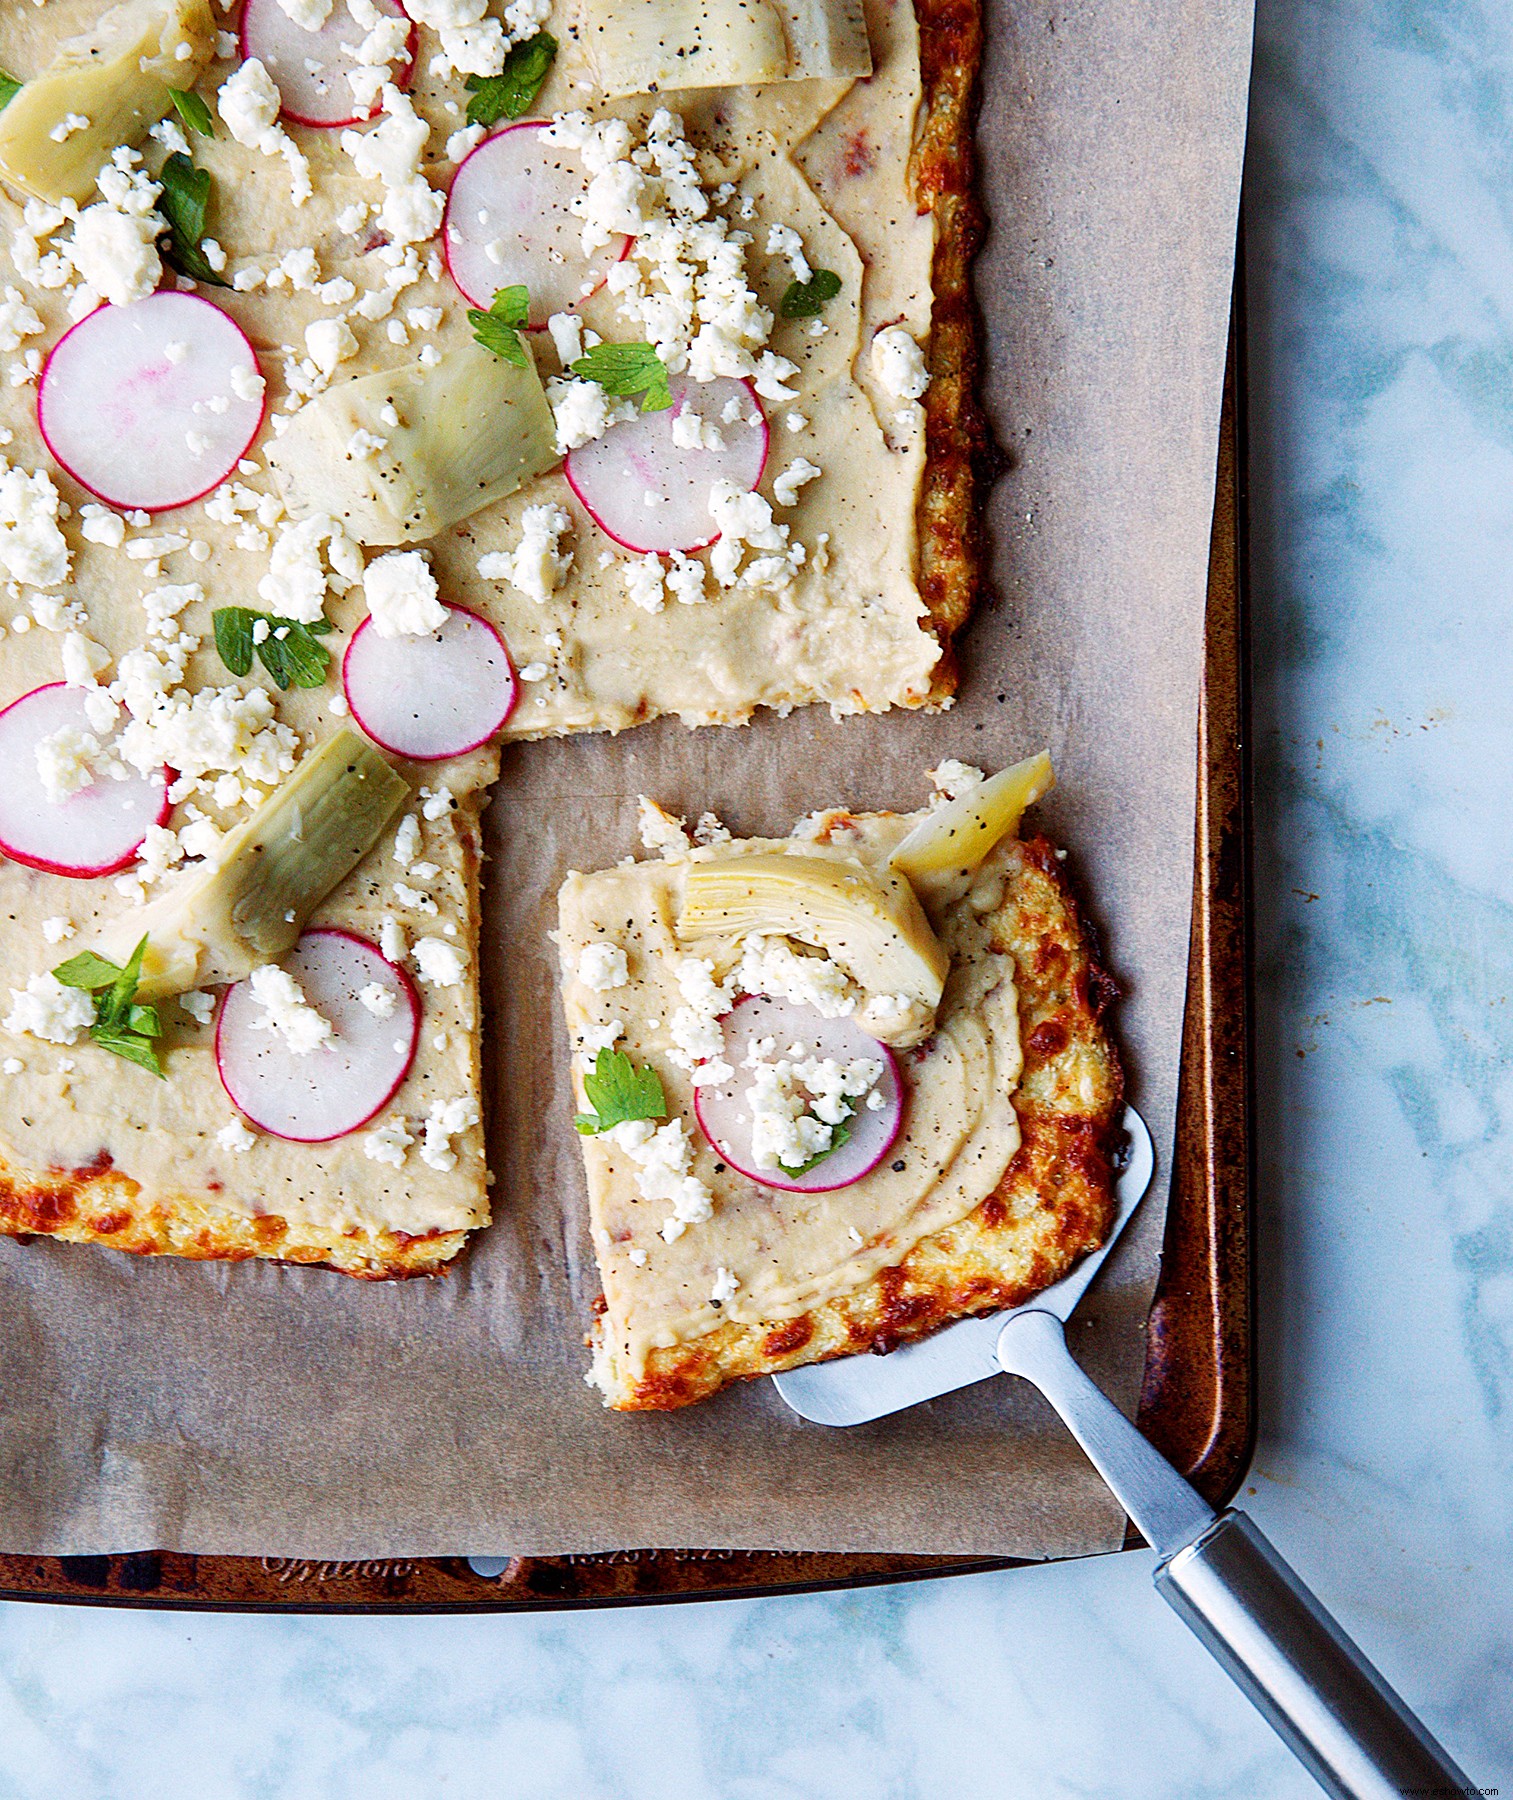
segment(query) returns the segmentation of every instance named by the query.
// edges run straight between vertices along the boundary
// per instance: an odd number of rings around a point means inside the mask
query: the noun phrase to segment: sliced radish
[[[149,827],[165,823],[170,812],[167,771],[145,776],[134,773],[119,781],[103,773],[61,802],[48,798],[37,769],[37,746],[46,738],[65,728],[95,736],[85,711],[85,690],[56,683],[34,689],[0,712],[0,851],[15,861],[46,872],[78,878],[107,876],[128,866],[137,856]]]
[[[696,1118],[708,1142],[737,1172],[766,1187],[791,1192],[823,1192],[849,1186],[871,1172],[889,1154],[903,1122],[904,1086],[899,1064],[892,1050],[866,1034],[848,1018],[828,1019],[811,1007],[781,999],[748,995],[723,1018],[724,1060],[736,1070],[725,1084],[699,1086],[694,1089]],[[766,1059],[787,1058],[793,1045],[801,1046],[801,1057],[832,1058],[843,1065],[864,1057],[883,1062],[884,1072],[873,1091],[882,1096],[882,1105],[870,1108],[862,1097],[848,1122],[850,1138],[801,1176],[754,1166],[749,1099],[751,1072],[742,1066],[754,1040],[775,1038],[775,1048]]]
[[[755,489],[765,466],[770,432],[755,392],[743,381],[722,377],[702,384],[673,378],[671,408],[638,414],[569,453],[564,473],[575,494],[609,536],[624,547],[639,552],[693,551],[708,546],[716,537],[709,503],[716,483],[726,480],[743,489]],[[691,409],[720,434],[724,448],[685,448],[674,442],[674,421]]]
[[[625,256],[631,239],[621,236],[586,258],[582,250],[582,220],[570,206],[587,192],[588,178],[576,154],[546,140],[547,121],[524,121],[506,128],[477,146],[458,167],[449,194],[441,235],[451,279],[474,306],[487,309],[498,289],[524,284],[530,296],[529,326],[541,328],[554,313],[573,310],[605,281],[609,268]]]
[[[250,979],[238,982],[226,991],[217,1020],[216,1053],[219,1076],[230,1099],[252,1122],[273,1135],[298,1142],[324,1142],[357,1130],[386,1106],[409,1073],[418,1037],[422,1005],[412,981],[371,943],[342,929],[322,928],[305,933],[281,964],[298,984],[307,1003],[332,1024],[334,1034],[315,1050],[297,1055],[278,1031],[262,1028],[267,1012],[253,996]],[[393,997],[393,1009],[382,1016],[359,997],[374,984]]]
[[[519,688],[504,642],[491,624],[469,610],[450,605],[447,621],[434,633],[385,638],[365,619],[349,643],[343,662],[343,688],[357,724],[381,747],[414,760],[439,760],[478,748],[500,730],[514,708]]]
[[[38,398],[38,422],[51,455],[82,487],[114,507],[162,511],[186,505],[216,488],[249,449],[261,425],[265,405],[263,382],[252,346],[237,325],[215,305],[197,295],[164,291],[124,306],[103,306],[72,327],[58,342],[42,370]]]
[[[320,128],[360,124],[380,110],[377,99],[366,111],[359,111],[346,74],[360,66],[354,53],[366,34],[350,15],[344,0],[335,0],[325,24],[310,32],[291,19],[277,0],[246,0],[241,25],[241,56],[260,60],[280,92],[283,116],[294,123]],[[413,80],[418,33],[411,22],[401,57],[391,67],[386,80],[403,91]],[[399,0],[375,0],[378,12],[393,18],[409,18]]]

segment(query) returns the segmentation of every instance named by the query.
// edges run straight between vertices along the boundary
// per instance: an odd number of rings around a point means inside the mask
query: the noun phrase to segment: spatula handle
[[[1319,1782],[1336,1800],[1400,1800],[1403,1795],[1455,1795],[1477,1791],[1250,1520],[1230,1510],[1218,1516],[1199,1538],[1157,1566],[1155,1586]]]

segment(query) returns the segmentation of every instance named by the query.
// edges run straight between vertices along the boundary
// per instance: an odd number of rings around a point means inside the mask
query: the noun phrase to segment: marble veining
[[[1260,851],[1263,1439],[1245,1501],[1485,1786],[1513,1792],[1513,862],[1513,11],[1490,0],[1262,0],[1248,197]],[[39,1800],[257,1800],[434,1795],[589,1800],[1019,1799],[1292,1800],[1315,1791],[1151,1594],[1144,1556],[885,1591],[591,1616],[294,1621],[0,1608],[0,1796]]]

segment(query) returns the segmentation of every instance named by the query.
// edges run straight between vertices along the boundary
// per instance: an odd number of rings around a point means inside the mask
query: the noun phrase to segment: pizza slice
[[[666,1409],[698,1401],[732,1381],[862,1350],[887,1350],[958,1318],[1021,1302],[1101,1242],[1113,1214],[1113,1156],[1121,1127],[1122,1075],[1103,1017],[1112,992],[1052,844],[1017,834],[1022,808],[1050,782],[1043,756],[989,779],[956,763],[935,772],[945,791],[916,815],[816,812],[784,839],[734,841],[707,822],[698,844],[651,808],[661,856],[567,879],[559,898],[562,982],[602,1299],[592,1334],[592,1378],[614,1409]]]

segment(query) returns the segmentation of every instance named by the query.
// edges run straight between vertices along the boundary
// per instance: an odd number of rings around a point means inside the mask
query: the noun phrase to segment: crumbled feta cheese
[[[882,329],[873,337],[871,349],[872,367],[880,386],[892,397],[908,400],[918,400],[928,388],[930,377],[920,344],[904,327],[896,325]]]
[[[423,555],[417,551],[390,551],[369,563],[363,575],[364,596],[376,630],[382,638],[431,634],[447,621],[447,608],[438,600],[436,579]]]
[[[408,944],[403,928],[392,914],[384,913],[380,921],[380,949],[386,960],[395,965],[402,964],[408,954]]]
[[[178,995],[178,1005],[200,1025],[207,1025],[214,1015],[216,1005],[215,996],[202,990],[193,989]]]
[[[669,813],[643,793],[638,796],[638,824],[640,840],[644,848],[658,852],[665,856],[673,856],[687,851],[692,845],[683,820]]]
[[[564,312],[549,316],[547,323],[547,329],[560,362],[566,369],[583,355],[583,328],[581,319],[577,314]]]
[[[401,905],[424,915],[435,916],[439,910],[435,901],[422,891],[404,882],[396,881],[393,887],[394,895]]]
[[[255,149],[265,156],[283,159],[290,173],[292,200],[296,207],[303,205],[312,192],[308,161],[277,122],[281,104],[279,92],[261,61],[255,57],[244,60],[221,87],[217,95],[220,117],[236,142]]]
[[[393,989],[378,982],[367,984],[359,993],[358,1000],[368,1012],[378,1019],[387,1019],[395,1013],[397,1006],[397,999]]]
[[[331,13],[333,0],[278,0],[279,7],[292,22],[307,32],[316,32],[325,24]]]
[[[779,505],[791,506],[796,503],[799,490],[805,485],[821,476],[822,470],[803,456],[794,459],[776,478],[773,485],[774,497]]]
[[[754,935],[745,940],[737,976],[739,991],[789,1000],[810,1006],[826,1018],[846,1017],[855,1012],[858,1002],[857,989],[843,969],[827,956],[799,954],[785,938]]]
[[[247,1152],[257,1142],[257,1136],[240,1117],[231,1120],[216,1133],[216,1141],[225,1150],[239,1154]]]
[[[21,1059],[11,1056],[4,1059],[3,1063],[0,1063],[0,1071],[7,1075],[12,1075],[23,1073],[26,1065]]]
[[[395,1116],[366,1133],[361,1141],[365,1156],[376,1162],[397,1168],[404,1166],[408,1149],[416,1140],[402,1117]]]
[[[546,395],[553,412],[558,451],[563,454],[603,435],[612,424],[635,417],[636,407],[632,402],[613,399],[597,382],[577,377],[568,378],[554,377],[546,382]]]
[[[424,786],[418,790],[422,803],[421,809],[422,817],[426,820],[432,822],[444,817],[454,808],[454,798],[449,787],[444,784],[434,789]]]
[[[638,1267],[645,1267],[649,1258],[646,1250],[638,1247],[633,1247],[627,1252],[630,1263]]]
[[[444,1174],[455,1168],[458,1158],[450,1143],[452,1138],[477,1126],[480,1121],[478,1110],[472,1101],[464,1097],[448,1101],[437,1100],[432,1106],[424,1124],[424,1140],[421,1151],[422,1161],[431,1168]]]
[[[735,1073],[723,1057],[724,1039],[719,1021],[735,1002],[738,989],[733,975],[716,982],[713,963],[705,958],[688,957],[678,960],[673,972],[685,1004],[674,1011],[668,1027],[673,1044],[668,1059],[691,1073],[693,1086],[718,1085]]]
[[[559,587],[573,565],[573,549],[562,550],[561,541],[572,529],[571,515],[560,505],[545,503],[525,507],[521,519],[521,540],[514,551],[489,553],[479,559],[478,574],[485,579],[505,580],[540,605]]]
[[[578,979],[594,992],[607,992],[625,986],[629,979],[626,953],[622,947],[600,941],[586,945],[579,960]]]
[[[629,598],[641,610],[654,614],[662,611],[665,603],[664,578],[664,567],[658,556],[653,553],[648,553],[643,556],[626,562],[622,566],[622,572]]]
[[[0,567],[11,581],[38,588],[58,587],[67,580],[70,570],[70,551],[59,525],[60,495],[45,470],[29,471],[12,465],[0,455]]]
[[[603,1137],[634,1164],[636,1184],[643,1198],[655,1202],[671,1202],[673,1211],[660,1228],[660,1234],[667,1243],[682,1235],[689,1225],[700,1223],[713,1216],[713,1197],[708,1187],[692,1173],[693,1150],[684,1121],[678,1117],[659,1127],[647,1120],[626,1121],[612,1128]]]
[[[76,726],[63,726],[39,740],[34,750],[36,768],[46,799],[56,805],[93,783],[96,777],[96,760],[101,757],[103,748],[98,738]]]
[[[730,1270],[723,1266],[718,1266],[711,1293],[711,1303],[718,1306],[723,1306],[731,1300],[741,1285],[740,1281]]]
[[[59,916],[43,919],[41,927],[42,933],[46,942],[54,945],[75,936],[75,928],[67,918]]]
[[[94,1023],[95,1009],[93,997],[82,989],[64,986],[51,972],[30,976],[25,990],[11,989],[12,1009],[2,1023],[5,1030],[18,1034],[25,1033],[55,1044],[71,1045]]]
[[[858,1058],[844,1065],[832,1058],[779,1059],[774,1062],[750,1053],[744,1063],[753,1073],[746,1099],[750,1109],[752,1158],[759,1170],[794,1170],[834,1147],[834,1128],[854,1114],[854,1102],[871,1092],[884,1073],[885,1064],[876,1058]]]
[[[0,303],[0,352],[10,353],[16,350],[24,339],[39,333],[44,329],[42,320],[15,286],[7,285]]]
[[[356,355],[359,348],[358,340],[344,319],[317,319],[306,327],[304,335],[305,346],[309,357],[326,376],[333,374],[338,365]]]
[[[49,140],[60,144],[66,142],[69,137],[81,131],[89,129],[91,122],[87,116],[69,112],[48,132]]]
[[[277,964],[265,964],[253,970],[250,977],[251,996],[265,1011],[251,1022],[253,1029],[276,1031],[281,1036],[290,1052],[296,1055],[308,1055],[334,1036],[332,1024],[307,1001],[297,980]]]
[[[413,959],[421,979],[433,987],[444,988],[461,985],[466,971],[466,961],[461,951],[442,938],[424,937],[416,941],[413,951]]]
[[[418,857],[422,844],[422,830],[418,819],[412,814],[406,814],[396,831],[393,850],[394,860],[407,869]]]
[[[948,758],[927,773],[938,795],[947,800],[953,800],[976,789],[984,783],[986,776],[982,769],[966,764],[954,758]]]
[[[62,663],[65,683],[72,687],[95,687],[97,677],[112,661],[111,652],[81,632],[70,630],[64,636],[62,646]]]
[[[118,549],[124,541],[127,524],[122,517],[104,506],[87,502],[80,510],[81,534],[85,540]]]
[[[767,254],[783,257],[787,261],[794,280],[800,283],[810,282],[813,271],[804,253],[802,240],[798,232],[786,224],[774,224],[769,228],[766,244]]]

